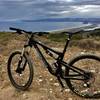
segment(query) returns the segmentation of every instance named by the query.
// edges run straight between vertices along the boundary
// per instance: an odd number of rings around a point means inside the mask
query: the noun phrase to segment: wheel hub
[[[92,84],[93,84],[95,80],[94,73],[92,72],[87,72],[86,74],[87,76],[85,81],[84,82],[84,87],[88,87],[88,89],[91,85]]]
[[[22,74],[22,68],[17,68],[16,71],[16,73]]]

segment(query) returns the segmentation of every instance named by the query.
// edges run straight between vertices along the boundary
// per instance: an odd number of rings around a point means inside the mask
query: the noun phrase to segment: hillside
[[[26,91],[19,91],[12,86],[9,80],[7,73],[7,61],[9,56],[11,52],[17,49],[19,49],[21,50],[26,40],[26,39],[23,34],[18,36],[18,35],[6,32],[2,32],[1,34],[0,32],[0,100],[86,100],[84,99],[79,97],[74,94],[66,87],[66,88],[63,92],[61,91],[62,89],[55,77],[49,74],[45,68],[41,63],[40,60],[35,57],[33,50],[31,53],[32,53],[31,58],[32,56],[32,61],[34,61],[35,65],[34,67],[35,73],[33,81],[30,88]],[[65,56],[65,61],[67,62],[69,59],[78,54],[80,54],[80,52],[87,52],[100,54],[100,42],[99,37],[93,37],[81,38],[78,36],[74,36],[72,41],[69,46]],[[65,37],[65,33],[62,37],[62,34],[52,34],[54,35],[44,36],[40,37],[39,39],[43,41],[44,41],[45,44],[48,45],[54,49],[56,49],[60,51],[62,50],[65,43],[66,38]],[[49,58],[48,59],[49,61]]]

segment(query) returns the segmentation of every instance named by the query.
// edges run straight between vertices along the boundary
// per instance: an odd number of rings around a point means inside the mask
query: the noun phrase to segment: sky
[[[100,16],[100,0],[0,0],[0,21],[12,21],[27,20],[31,20],[49,18],[64,18],[68,17],[73,18],[80,18],[78,17],[85,18],[99,18]]]

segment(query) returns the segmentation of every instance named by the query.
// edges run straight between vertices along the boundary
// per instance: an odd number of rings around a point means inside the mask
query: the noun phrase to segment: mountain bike
[[[55,50],[47,46],[39,40],[36,39],[36,36],[40,36],[45,34],[49,34],[51,32],[29,32],[21,29],[13,28],[11,26],[10,30],[16,31],[17,34],[24,34],[27,36],[28,40],[27,44],[25,44],[21,52],[18,50],[13,52],[10,56],[8,60],[8,65],[7,67],[8,71],[8,75],[11,82],[14,87],[20,90],[24,90],[28,89],[32,82],[34,74],[34,71],[32,62],[30,58],[30,52],[26,49],[29,48],[35,48],[35,49],[39,55],[39,56],[50,73],[55,76],[62,87],[62,88],[66,88],[65,84],[67,84],[71,91],[78,95],[79,96],[86,98],[100,98],[100,88],[99,90],[100,84],[100,77],[99,79],[100,71],[100,57],[96,55],[92,54],[86,54],[88,53],[81,54],[72,58],[69,62],[65,62],[64,60],[64,56],[65,54],[69,43],[72,38],[73,35],[79,33],[79,31],[73,32],[63,32],[67,34],[66,39],[67,37],[66,43],[62,52]],[[41,48],[43,49],[48,56],[52,57],[55,61],[53,64],[53,66],[50,65],[50,63],[45,57]],[[57,56],[57,57],[55,56],[56,54]]]

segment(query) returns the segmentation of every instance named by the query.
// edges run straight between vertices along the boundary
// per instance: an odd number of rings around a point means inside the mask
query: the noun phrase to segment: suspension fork
[[[22,73],[22,70],[23,72],[27,63],[27,62],[26,58],[24,63],[22,63],[23,61],[23,57],[25,53],[27,53],[27,55],[30,50],[26,52],[25,49],[25,48],[29,46],[27,45],[25,45],[21,52],[20,58],[18,64],[18,68],[17,66],[16,72],[20,74]]]

